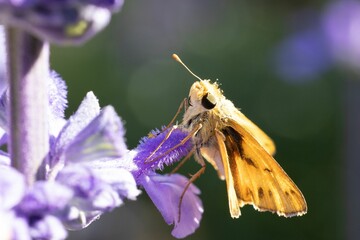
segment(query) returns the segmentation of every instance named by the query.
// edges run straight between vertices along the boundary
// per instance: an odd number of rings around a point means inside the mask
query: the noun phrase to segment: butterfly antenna
[[[172,57],[175,61],[179,62],[180,64],[184,66],[184,68],[188,70],[188,72],[196,78],[200,80],[202,80],[200,77],[195,74],[185,65],[177,54],[173,54]]]

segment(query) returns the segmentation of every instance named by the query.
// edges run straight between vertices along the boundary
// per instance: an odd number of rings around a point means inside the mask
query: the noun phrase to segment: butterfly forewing
[[[264,149],[270,153],[268,154],[274,155],[276,150],[275,145],[271,138],[255,124],[242,113],[238,110],[236,108],[236,110],[232,112],[231,118],[229,120],[229,125],[236,126],[240,126],[255,138]]]

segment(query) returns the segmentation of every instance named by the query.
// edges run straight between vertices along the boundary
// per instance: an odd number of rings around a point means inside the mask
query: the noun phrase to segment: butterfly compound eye
[[[201,103],[203,107],[209,110],[212,109],[216,106],[216,101],[215,97],[211,94],[210,93],[206,93],[202,98]]]

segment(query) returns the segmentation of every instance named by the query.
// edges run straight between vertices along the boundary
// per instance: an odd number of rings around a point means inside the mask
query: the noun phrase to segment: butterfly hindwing
[[[253,205],[256,210],[263,211],[268,211],[275,212],[281,216],[292,216],[301,215],[306,212],[306,203],[301,192],[271,155],[258,142],[254,137],[245,130],[238,126],[239,132],[229,125],[221,130],[224,137],[223,143],[219,142],[220,150],[224,165],[224,169],[228,169],[231,171],[225,171],[225,176],[228,187],[229,205],[234,197],[232,191],[229,186],[233,186],[237,199],[238,208],[248,204]],[[232,217],[234,210],[230,209]]]

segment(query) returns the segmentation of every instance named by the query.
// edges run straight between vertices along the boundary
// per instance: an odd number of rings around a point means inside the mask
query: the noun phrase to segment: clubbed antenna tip
[[[183,65],[184,68],[187,69],[188,72],[196,78],[200,80],[203,80],[195,74],[185,65],[177,54],[172,54],[172,58],[176,61],[180,63],[182,65]]]

